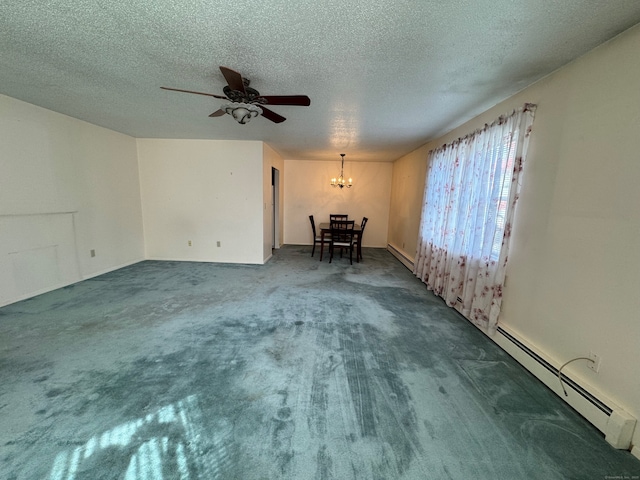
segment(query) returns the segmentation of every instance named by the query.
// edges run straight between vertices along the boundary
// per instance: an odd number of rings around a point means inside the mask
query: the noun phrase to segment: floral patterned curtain
[[[503,116],[484,128],[430,152],[422,214],[414,272],[428,287],[475,324],[492,335],[496,330],[500,310],[515,204],[518,198],[520,182],[536,105],[527,104],[509,115]]]

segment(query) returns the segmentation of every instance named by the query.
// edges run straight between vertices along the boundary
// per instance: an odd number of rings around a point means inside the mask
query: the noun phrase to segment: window
[[[509,241],[523,164],[536,106],[527,105],[465,137],[430,152],[423,209],[414,272],[435,292],[477,324],[487,327],[495,327],[500,306]]]
[[[502,142],[496,150],[494,154],[500,160],[496,175],[499,179],[498,184],[500,185],[499,194],[497,201],[493,202],[495,209],[495,216],[490,217],[495,219],[495,225],[496,231],[489,258],[492,261],[498,261],[505,231],[506,223],[507,210],[509,203],[509,197],[512,183],[513,169],[515,158],[515,151],[517,138],[513,139],[511,135],[504,137]]]

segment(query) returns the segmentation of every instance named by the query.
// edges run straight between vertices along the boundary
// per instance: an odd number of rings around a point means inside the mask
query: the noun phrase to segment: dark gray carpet
[[[310,246],[281,248],[266,266],[251,266],[169,262],[145,262],[0,309],[0,477],[6,479],[296,479],[602,479],[611,475],[640,475],[640,462],[628,453],[610,448],[600,434],[489,340],[436,297],[385,250],[365,249],[363,263],[350,266],[347,258],[330,263],[310,257]]]

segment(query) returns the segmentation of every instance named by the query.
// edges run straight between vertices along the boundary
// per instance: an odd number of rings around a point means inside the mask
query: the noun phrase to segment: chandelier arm
[[[334,187],[338,186],[342,190],[345,186],[350,189],[352,186],[352,181],[353,180],[349,179],[349,184],[346,183],[344,176],[344,160],[345,154],[343,153],[339,155],[341,155],[341,170],[340,175],[337,179],[332,177],[330,184]]]

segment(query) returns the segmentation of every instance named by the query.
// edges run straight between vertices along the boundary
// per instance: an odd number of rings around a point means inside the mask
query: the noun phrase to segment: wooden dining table
[[[331,232],[331,227],[329,222],[325,223],[320,223],[319,226],[321,239],[320,252],[320,261],[322,261],[323,251],[325,240],[325,234],[330,236]],[[357,262],[361,256],[361,248],[362,244],[360,236],[361,238],[362,229],[360,224],[354,224],[354,236],[356,237],[357,245]]]

